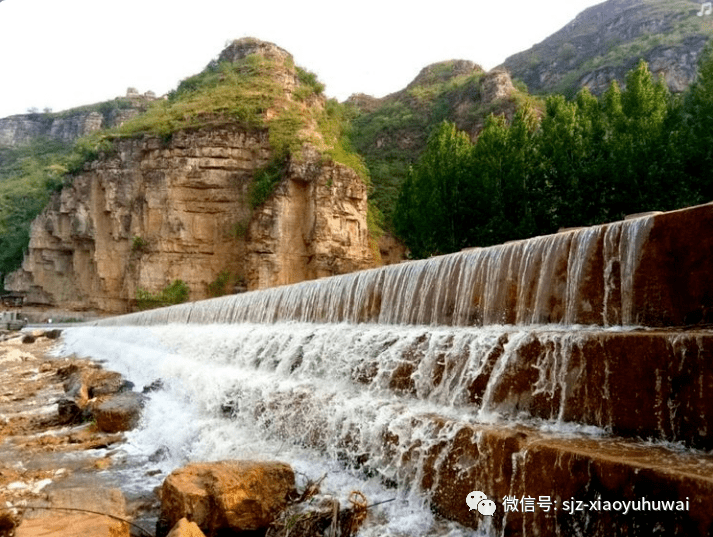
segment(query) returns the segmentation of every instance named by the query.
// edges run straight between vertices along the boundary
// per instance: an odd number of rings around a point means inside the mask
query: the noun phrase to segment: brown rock
[[[131,430],[138,424],[144,399],[142,395],[135,392],[125,392],[105,399],[92,406],[92,412],[99,430],[108,433],[116,433]]]
[[[123,495],[119,489],[75,489],[61,489],[50,492],[48,498],[47,509],[30,510],[16,531],[16,537],[41,537],[45,536],[62,537],[130,537],[129,524],[109,516],[73,511],[72,509],[86,510],[122,518],[126,517],[126,503]]]
[[[69,397],[73,398],[80,407],[84,408],[89,400],[96,397],[115,394],[123,390],[127,384],[119,373],[98,368],[93,364],[80,363],[71,365],[58,371],[58,375],[67,377],[63,384],[65,391]]]
[[[25,519],[16,530],[15,537],[44,537],[48,536],[57,537],[130,537],[129,524],[100,515],[88,514],[72,514],[56,513],[52,518],[30,519]]]
[[[196,523],[188,521],[186,518],[181,518],[167,535],[167,537],[205,537],[205,535]]]
[[[286,177],[269,199],[255,211],[248,230],[247,257],[247,283],[250,290],[271,287],[360,270],[374,265],[373,255],[370,249],[366,217],[367,205],[367,187],[354,171],[340,164],[325,160],[317,151],[306,151],[305,159],[290,161],[286,173]]]
[[[161,516],[167,527],[173,527],[181,518],[185,517],[197,523],[205,534],[211,535],[222,529],[237,531],[249,531],[267,528],[272,521],[287,504],[289,498],[295,494],[294,473],[288,464],[276,462],[234,461],[223,461],[210,463],[194,463],[173,472],[164,481],[161,494],[162,499]]]
[[[267,132],[247,132],[233,125],[174,134],[168,144],[156,137],[117,141],[115,155],[97,161],[57,195],[32,225],[30,247],[22,268],[5,278],[6,289],[25,290],[29,301],[78,309],[90,308],[111,312],[125,312],[133,307],[138,287],[155,294],[179,278],[189,286],[191,300],[209,298],[209,287],[224,270],[245,281],[250,289],[350,271],[372,265],[366,226],[366,186],[351,169],[334,162],[315,167],[317,159],[307,161],[308,166],[294,166],[278,191],[256,214],[259,222],[252,225],[253,213],[248,194],[255,172],[270,160],[270,148]]]

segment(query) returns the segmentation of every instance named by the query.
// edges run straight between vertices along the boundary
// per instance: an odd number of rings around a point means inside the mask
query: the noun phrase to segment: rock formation
[[[45,113],[33,112],[0,118],[0,147],[15,147],[27,144],[37,139],[49,139],[69,143],[82,136],[107,128],[116,127],[145,110],[148,103],[156,99],[151,91],[141,95],[130,87],[126,97],[120,97],[114,100],[91,106],[72,109],[58,113]]]
[[[172,528],[184,517],[196,523],[206,535],[215,535],[221,531],[229,530],[234,532],[264,530],[296,494],[293,470],[288,464],[271,461],[222,461],[210,463],[194,463],[173,471],[163,483],[161,494],[162,504],[158,535],[165,535],[164,530]]]
[[[139,288],[155,294],[175,280],[183,280],[190,290],[190,300],[210,297],[210,286],[223,273],[252,289],[284,284],[373,266],[366,219],[367,190],[357,173],[332,161],[313,146],[304,145],[301,155],[292,153],[278,189],[254,212],[250,202],[250,189],[256,172],[269,162],[273,153],[267,128],[250,128],[227,121],[210,126],[176,131],[169,139],[148,135],[115,141],[114,150],[92,163],[53,199],[32,225],[30,245],[21,269],[6,278],[5,288],[27,293],[27,301],[79,309],[93,308],[109,312],[125,312],[131,308]],[[288,100],[298,81],[289,54],[274,45],[247,38],[231,44],[220,57],[227,62],[258,53],[280,64],[273,70]],[[324,148],[326,143],[315,130],[310,139]],[[322,106],[321,100],[299,106]]]
[[[367,188],[354,171],[344,166],[332,162],[320,163],[318,153],[311,152],[303,162],[290,162],[284,180],[267,203],[257,209],[250,223],[247,244],[247,280],[249,288],[264,288],[355,271],[369,266],[371,255],[368,245],[369,238],[365,218],[367,207]]]

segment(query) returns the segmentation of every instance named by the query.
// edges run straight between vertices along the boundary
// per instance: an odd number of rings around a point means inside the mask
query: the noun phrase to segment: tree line
[[[644,61],[627,74],[624,90],[615,81],[600,98],[583,88],[571,102],[558,94],[547,98],[544,114],[527,107],[520,109],[509,123],[503,116],[491,116],[475,142],[449,122],[442,122],[430,136],[426,149],[402,185],[393,216],[394,230],[410,249],[413,258],[455,252],[465,247],[484,246],[555,232],[562,227],[585,226],[621,219],[628,214],[652,210],[670,210],[713,200],[713,48],[708,48],[700,58],[698,78],[684,95],[671,95],[663,80],[656,82]]]

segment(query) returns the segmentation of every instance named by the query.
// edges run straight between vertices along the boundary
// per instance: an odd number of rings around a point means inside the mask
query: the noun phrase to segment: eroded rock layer
[[[277,191],[257,212],[254,221],[248,195],[255,171],[266,163],[271,155],[266,132],[224,126],[176,133],[169,142],[153,137],[118,141],[113,154],[97,161],[54,198],[48,208],[33,222],[29,251],[20,270],[6,278],[6,289],[28,293],[27,301],[80,309],[93,308],[110,312],[125,312],[130,308],[139,288],[156,293],[178,278],[187,283],[192,300],[209,297],[209,286],[222,273],[229,273],[252,288],[289,283],[366,267],[372,264],[366,224],[366,188],[354,171],[314,156],[290,167],[291,172]]]

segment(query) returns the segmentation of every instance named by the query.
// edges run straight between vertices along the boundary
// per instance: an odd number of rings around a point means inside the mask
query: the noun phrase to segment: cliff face
[[[126,126],[108,154],[89,164],[52,201],[32,225],[29,250],[20,269],[5,278],[6,289],[27,293],[27,301],[80,309],[88,308],[120,313],[132,309],[139,290],[157,294],[176,280],[183,280],[189,288],[191,301],[209,297],[212,293],[279,285],[371,267],[374,263],[367,226],[367,188],[356,172],[325,155],[336,142],[318,128],[326,113],[322,92],[306,71],[296,69],[290,54],[273,44],[249,38],[233,42],[202,73],[183,82],[172,97]],[[254,209],[253,187],[258,170],[284,162],[276,189]],[[137,130],[136,125],[149,129],[174,111],[172,105],[180,109],[175,130]],[[227,115],[221,106],[245,105]]]
[[[366,220],[367,206],[367,188],[354,171],[342,165],[331,162],[321,163],[319,153],[308,151],[304,161],[290,163],[284,180],[266,203],[255,212],[248,231],[246,274],[249,289],[258,289],[350,272],[373,266]]]
[[[249,289],[287,283],[364,268],[372,264],[366,229],[366,188],[356,174],[342,165],[314,160],[292,165],[277,191],[253,216],[247,195],[255,170],[266,163],[271,152],[265,132],[248,133],[235,127],[224,127],[177,133],[168,145],[153,137],[117,142],[116,154],[98,161],[53,199],[49,207],[33,222],[29,251],[21,268],[6,279],[7,289],[28,292],[28,301],[74,308],[94,308],[109,312],[123,312],[130,309],[138,287],[155,293],[177,278],[187,282],[192,300],[209,297],[208,286],[225,270],[245,281]]]
[[[652,72],[662,77],[672,92],[683,92],[696,77],[698,57],[709,38],[712,15],[700,13],[700,2],[689,0],[610,0],[585,10],[559,31],[528,50],[509,57],[504,64],[514,77],[522,80],[534,92],[572,92],[587,86],[595,94],[603,93],[614,79],[622,83],[626,74],[642,59],[646,60]]]
[[[126,97],[120,98],[93,106],[70,110],[60,113],[30,113],[0,118],[0,147],[15,147],[28,144],[39,138],[48,138],[66,143],[70,143],[80,137],[103,129],[117,126],[140,113],[154,97],[151,91],[144,95],[140,95],[130,87]]]

